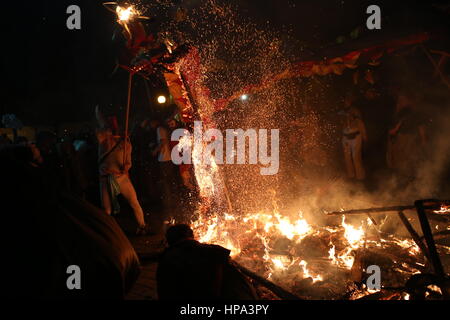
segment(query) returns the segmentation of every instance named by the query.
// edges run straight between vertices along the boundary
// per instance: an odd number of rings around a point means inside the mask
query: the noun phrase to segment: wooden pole
[[[232,260],[231,263],[233,265],[242,272],[242,273],[251,278],[262,285],[270,290],[282,299],[287,300],[305,300],[290,292],[286,290],[266,279],[258,275],[237,263],[236,261]]]
[[[415,202],[416,209],[417,207],[417,212],[421,226],[423,234],[425,238],[427,245],[428,251],[435,274],[441,278],[441,279],[445,277],[445,273],[438,253],[435,244],[430,225],[425,212],[425,205],[423,200],[419,200]]]
[[[427,260],[431,262],[431,259],[427,248],[423,243],[421,239],[408,220],[402,211],[398,212],[399,217],[406,228],[412,237],[416,244],[421,250],[424,255],[427,259]]]
[[[411,205],[401,206],[381,207],[375,208],[357,209],[341,211],[330,212],[326,212],[326,215],[352,215],[372,213],[392,212],[396,212],[410,210],[415,210],[417,206]],[[441,201],[436,200],[434,204],[427,205],[423,207],[426,210],[438,210],[441,208],[441,204],[446,205],[450,204],[450,201],[445,200]],[[442,221],[447,221],[445,215],[442,215],[429,213],[428,216],[432,218],[438,218],[435,216],[441,216]]]
[[[327,215],[346,215],[363,214],[372,213],[391,212],[395,212],[407,210],[414,210],[417,208],[413,205],[409,205],[411,206],[400,206],[384,207],[376,208],[358,209],[342,211],[328,212]]]
[[[123,170],[125,170],[126,159],[127,151],[128,135],[129,121],[129,117],[131,101],[132,81],[133,77],[133,73],[131,72],[129,73],[128,86],[127,103],[125,119],[124,140],[124,144],[123,165]]]

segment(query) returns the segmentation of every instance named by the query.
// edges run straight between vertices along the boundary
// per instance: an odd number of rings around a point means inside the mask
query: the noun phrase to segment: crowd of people
[[[165,124],[155,120],[144,120],[129,138],[120,135],[116,117],[104,116],[98,107],[95,114],[99,124],[94,135],[85,133],[72,139],[57,137],[53,132],[39,132],[35,142],[19,137],[12,141],[3,136],[0,148],[0,162],[4,178],[3,193],[7,198],[5,205],[5,218],[9,226],[21,226],[25,234],[6,249],[11,262],[1,266],[12,280],[5,284],[11,291],[12,296],[38,296],[42,298],[123,298],[135,281],[139,272],[138,259],[135,252],[111,215],[121,212],[116,196],[121,193],[132,209],[140,235],[149,232],[142,207],[130,177],[134,150],[139,157],[146,152],[153,157],[159,171],[161,194],[157,196],[162,202],[165,212],[175,210],[181,188],[192,193],[195,188],[189,166],[177,167],[171,162],[170,151],[175,145],[170,143],[170,132],[178,127],[177,121],[171,117]],[[167,247],[160,256],[157,272],[157,285],[158,297],[162,300],[199,299],[257,299],[256,291],[252,284],[230,260],[230,251],[220,246],[205,244],[196,241],[192,230],[188,224],[177,224],[169,228],[165,235]],[[19,281],[19,275],[26,266],[25,260],[30,257],[43,269],[43,276],[36,281],[30,282],[34,290],[23,291],[20,284],[28,281],[26,277]],[[65,288],[66,266],[75,264],[83,270],[83,292],[71,291]],[[152,158],[148,158],[146,163],[137,161],[141,177],[147,170],[151,179]],[[102,211],[88,203],[94,192],[91,187],[97,190]],[[25,257],[23,251],[31,248],[31,256]],[[8,231],[1,236],[12,237]]]
[[[0,148],[10,148],[23,145],[33,151],[33,164],[41,170],[49,180],[61,189],[72,193],[100,207],[109,215],[116,215],[121,212],[120,203],[127,202],[133,214],[137,225],[137,234],[146,234],[152,231],[145,219],[156,211],[162,214],[164,219],[182,221],[187,217],[186,211],[196,196],[196,188],[191,165],[175,165],[171,159],[171,153],[176,144],[170,140],[171,132],[183,125],[172,116],[163,120],[155,119],[146,119],[134,127],[126,138],[118,124],[117,117],[113,115],[104,115],[100,108],[96,107],[95,113],[97,121],[97,128],[83,128],[80,133],[66,134],[60,137],[48,130],[37,133],[35,142],[21,136],[15,137],[13,141],[5,134],[0,137]]]
[[[172,131],[184,126],[174,115],[163,120],[153,119],[144,119],[131,129],[129,136],[125,137],[116,117],[110,114],[105,116],[98,106],[96,112],[97,128],[85,129],[80,133],[70,136],[57,137],[54,133],[46,131],[37,133],[36,141],[28,141],[23,137],[16,137],[14,142],[5,135],[0,136],[0,145],[26,145],[32,149],[35,156],[34,163],[45,171],[48,178],[61,187],[101,207],[109,215],[120,214],[120,203],[126,200],[133,212],[138,228],[137,233],[146,234],[149,228],[145,219],[155,211],[163,212],[167,221],[174,220],[188,222],[190,212],[197,196],[197,190],[192,165],[187,164],[175,165],[172,161],[172,152],[178,142],[170,139]],[[394,117],[387,135],[385,164],[387,168],[393,171],[404,185],[410,182],[420,161],[418,149],[427,145],[426,119],[419,112],[413,102],[407,95],[400,93],[397,97]],[[342,150],[344,169],[349,180],[363,182],[367,179],[367,167],[364,152],[371,143],[371,138],[366,127],[365,121],[353,95],[348,95],[344,101],[344,107],[340,113],[342,121]],[[300,134],[290,134],[290,138],[300,139],[297,157],[301,163],[301,170],[308,173],[321,172],[329,165],[323,152],[325,148],[316,143],[320,135],[319,119],[309,110],[304,110],[303,117],[292,123],[292,127],[299,127]]]

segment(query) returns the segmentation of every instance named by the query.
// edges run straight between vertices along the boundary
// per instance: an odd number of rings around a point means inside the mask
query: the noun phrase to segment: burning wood
[[[368,217],[358,225],[347,222],[344,214],[340,223],[334,226],[320,227],[309,223],[300,211],[296,216],[283,216],[279,211],[271,213],[262,213],[248,214],[241,216],[229,214],[218,214],[207,217],[201,215],[192,224],[201,241],[216,243],[231,249],[233,257],[241,267],[251,272],[250,278],[255,275],[288,289],[292,294],[312,299],[336,299],[341,298],[356,299],[375,293],[361,286],[367,276],[364,271],[370,264],[377,264],[383,271],[383,286],[394,288],[402,287],[411,276],[430,270],[425,256],[422,242],[418,236],[411,240],[381,233],[375,227]],[[386,290],[371,298],[377,297],[381,299],[406,299],[406,294],[388,292]],[[380,211],[403,210],[410,209],[414,206],[383,207]],[[367,213],[367,210],[351,210],[350,214]],[[352,289],[352,283],[358,283],[358,289]],[[436,205],[426,206],[434,210]],[[375,213],[379,208],[368,210]]]

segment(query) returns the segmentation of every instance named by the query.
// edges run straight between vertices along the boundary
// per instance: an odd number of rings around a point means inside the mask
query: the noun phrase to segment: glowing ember
[[[450,206],[448,206],[442,205],[440,209],[441,210],[435,210],[434,213],[441,214],[443,214],[450,213]]]

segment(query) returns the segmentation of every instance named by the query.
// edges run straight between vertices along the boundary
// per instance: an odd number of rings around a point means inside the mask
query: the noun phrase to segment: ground
[[[127,235],[131,243],[135,249],[139,257],[141,264],[141,272],[139,277],[132,289],[126,297],[129,300],[157,300],[156,281],[157,255],[164,249],[164,227],[162,214],[154,212],[150,214],[146,214],[146,221],[151,226],[152,234],[144,236],[135,236],[134,233],[136,226],[131,213],[126,212],[116,217],[117,221]]]
[[[141,272],[139,277],[133,288],[125,298],[129,300],[157,300],[156,281],[156,275],[157,261],[156,257],[163,247],[161,235],[152,235],[154,236],[131,237],[130,240],[139,256],[141,263]]]

